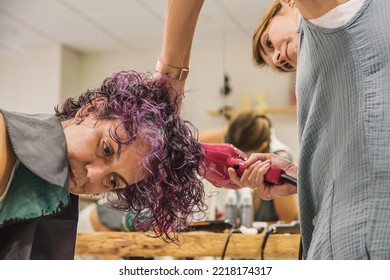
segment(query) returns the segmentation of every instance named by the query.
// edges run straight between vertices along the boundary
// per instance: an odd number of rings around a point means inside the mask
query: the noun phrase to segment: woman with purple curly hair
[[[66,100],[61,108],[56,108],[56,116],[34,115],[24,115],[0,110],[1,147],[0,224],[0,239],[3,245],[0,251],[0,259],[65,259],[74,257],[74,245],[77,222],[77,195],[103,193],[112,199],[112,208],[135,213],[133,224],[140,231],[154,231],[155,235],[167,241],[177,242],[178,234],[190,221],[193,214],[205,209],[203,184],[198,177],[201,172],[204,153],[197,137],[196,129],[177,115],[179,103],[172,101],[170,93],[173,89],[168,75],[153,76],[149,73],[144,74],[131,71],[123,71],[106,78],[100,88],[89,90],[77,97]]]
[[[167,15],[175,15],[166,22],[161,54],[154,74],[123,71],[106,78],[100,88],[89,90],[78,97],[66,100],[61,108],[56,108],[56,115],[28,115],[0,110],[0,259],[74,259],[78,211],[78,194],[90,194],[105,193],[114,209],[135,213],[133,224],[137,230],[153,232],[168,242],[178,242],[178,234],[191,220],[193,214],[205,210],[203,185],[198,177],[202,173],[204,152],[201,145],[197,140],[197,132],[192,125],[179,117],[190,54],[186,49],[176,49],[182,42],[191,42],[198,13],[193,13],[192,6],[200,8],[200,3],[194,2],[184,9],[188,5],[177,0],[178,6],[172,5],[175,0],[168,0]],[[172,37],[179,27],[177,18],[193,23],[186,31],[184,36]]]
[[[155,79],[149,74],[142,74],[130,71],[117,73],[106,79],[99,89],[87,91],[76,99],[68,99],[64,104],[62,110],[56,109],[57,114],[62,120],[67,143],[70,168],[70,192],[80,194],[100,193],[112,191],[119,197],[112,206],[122,210],[132,210],[140,214],[147,209],[151,218],[139,220],[137,214],[134,223],[139,230],[154,230],[158,234],[173,240],[169,232],[176,232],[186,225],[188,219],[194,212],[203,208],[204,193],[202,184],[197,177],[203,157],[202,149],[194,134],[195,129],[179,117],[174,117],[178,104],[169,100],[170,80],[165,76]],[[97,152],[92,155],[91,150]]]

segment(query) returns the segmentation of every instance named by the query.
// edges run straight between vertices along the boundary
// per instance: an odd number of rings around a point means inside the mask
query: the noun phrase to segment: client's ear
[[[84,119],[86,117],[99,111],[102,107],[108,100],[106,97],[99,97],[95,99],[88,103],[78,110],[75,116],[76,123],[77,125],[81,123]]]

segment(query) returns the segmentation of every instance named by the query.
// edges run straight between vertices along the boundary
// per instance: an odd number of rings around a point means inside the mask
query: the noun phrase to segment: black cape
[[[75,243],[77,232],[78,210],[78,196],[68,193],[69,172],[65,136],[59,119],[52,115],[24,115],[0,110],[5,120],[12,145],[19,162],[12,179],[10,188],[0,211],[0,259],[39,259],[43,260],[62,259],[74,259]]]

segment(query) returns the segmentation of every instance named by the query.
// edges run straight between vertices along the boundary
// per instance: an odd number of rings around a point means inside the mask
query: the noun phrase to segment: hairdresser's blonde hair
[[[261,54],[261,37],[268,26],[269,26],[270,22],[276,15],[280,10],[282,6],[282,5],[279,0],[275,0],[270,6],[267,10],[254,33],[253,38],[253,43],[252,47],[253,51],[253,57],[256,64],[260,66],[264,66],[266,63],[262,57]]]

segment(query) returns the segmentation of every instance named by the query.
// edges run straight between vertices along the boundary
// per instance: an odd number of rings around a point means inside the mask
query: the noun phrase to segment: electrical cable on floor
[[[264,260],[264,251],[268,238],[271,233],[277,233],[277,225],[271,225],[267,230],[264,235],[261,247],[260,258],[262,260]],[[282,181],[293,185],[297,187],[297,179],[285,173],[281,173],[278,178],[277,181]],[[300,240],[298,259],[302,259],[302,250],[303,252],[302,245],[302,237]]]
[[[264,235],[261,247],[260,255],[260,259],[263,260],[264,260],[264,251],[268,238],[271,233],[275,231],[275,228],[271,226],[271,227],[268,228]]]
[[[236,230],[235,228],[231,228],[229,231],[229,233],[226,241],[224,247],[221,258],[221,260],[224,260],[226,253],[227,249],[231,236],[235,231]]]
[[[301,230],[300,224],[298,221],[294,221],[290,223],[289,224],[279,223],[271,225],[267,230],[263,238],[260,254],[260,259],[264,260],[264,252],[266,245],[268,239],[270,234],[300,234]],[[300,242],[298,256],[298,260],[303,258],[302,257],[302,243],[300,239]]]

